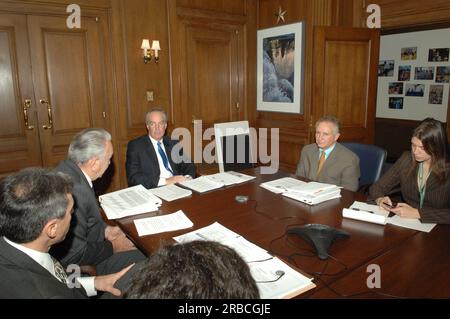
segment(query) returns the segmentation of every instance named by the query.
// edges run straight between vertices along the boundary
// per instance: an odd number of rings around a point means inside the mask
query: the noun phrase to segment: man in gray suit
[[[321,118],[316,122],[315,143],[304,146],[301,153],[301,157],[297,167],[296,175],[320,182],[332,184],[344,187],[346,189],[353,191],[357,190],[360,176],[359,157],[351,151],[337,142],[340,135],[340,125],[338,120],[332,116],[326,116]]]
[[[104,276],[90,277],[74,277],[75,273],[68,277],[59,262],[50,256],[49,251],[50,247],[64,239],[69,229],[73,211],[74,201],[72,196],[73,184],[68,175],[40,168],[29,168],[9,176],[0,182],[0,298],[84,298],[95,295],[97,290],[110,292],[117,296],[121,293],[113,284],[129,270],[129,266],[117,273]]]
[[[98,274],[106,274],[116,272],[128,265],[145,259],[145,257],[124,234],[119,227],[107,225],[102,218],[93,188],[92,182],[101,177],[108,167],[113,153],[113,147],[111,141],[111,135],[103,129],[91,128],[78,133],[71,142],[68,153],[68,159],[60,162],[56,169],[71,176],[74,183],[73,195],[75,202],[75,208],[69,233],[64,241],[53,247],[50,253],[59,259],[64,266],[71,264],[86,265],[95,265]]]

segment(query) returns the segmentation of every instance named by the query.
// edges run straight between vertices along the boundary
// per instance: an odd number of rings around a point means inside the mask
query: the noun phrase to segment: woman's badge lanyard
[[[423,162],[420,162],[419,165],[418,174],[419,186],[418,184],[420,199],[420,208],[422,208],[425,195],[426,191],[426,182],[430,174],[431,170],[430,170],[425,178],[423,176]]]

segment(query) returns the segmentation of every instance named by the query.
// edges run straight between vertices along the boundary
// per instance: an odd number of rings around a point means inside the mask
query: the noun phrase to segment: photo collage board
[[[447,122],[447,112],[449,95],[450,75],[450,29],[441,29],[425,31],[388,35],[381,36],[380,47],[380,57],[378,67],[377,117],[405,119],[412,120],[421,120],[426,117],[433,117],[443,122]]]

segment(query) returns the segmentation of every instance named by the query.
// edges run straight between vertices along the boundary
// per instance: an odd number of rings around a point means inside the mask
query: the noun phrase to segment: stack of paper
[[[195,240],[206,240],[215,241],[232,248],[248,263],[252,275],[258,286],[261,298],[291,298],[315,287],[311,279],[298,272],[279,259],[269,254],[265,250],[250,242],[238,234],[217,223],[174,238],[178,242],[183,243]]]
[[[182,198],[192,195],[192,191],[177,186],[173,184],[171,185],[163,186],[158,188],[150,189],[150,192],[162,199],[167,201],[171,201]]]
[[[395,214],[393,217],[388,217],[389,212],[383,209],[376,205],[372,205],[361,202],[355,201],[350,207],[349,209],[343,208],[343,217],[384,225],[389,224],[420,231],[429,232],[437,225],[432,223],[423,223],[418,219],[403,218]]]
[[[139,236],[142,236],[166,232],[193,227],[193,223],[189,219],[184,213],[184,212],[180,210],[172,214],[152,217],[141,219],[133,220]]]
[[[378,205],[372,205],[357,201],[355,201],[348,209],[344,208],[343,211],[343,217],[375,223],[383,225],[386,224],[387,218],[389,212],[382,210]]]
[[[305,203],[311,205],[322,203],[322,202],[341,197],[340,187],[332,184],[328,184],[315,182],[311,182],[301,185],[288,187],[286,192],[282,195]]]
[[[260,186],[270,191],[278,194],[286,192],[289,188],[306,184],[306,182],[301,181],[297,179],[289,177],[285,177],[279,179],[268,182],[267,182],[260,184]]]
[[[108,219],[115,219],[158,210],[163,201],[154,195],[142,185],[135,186],[99,196],[100,204],[104,211]]]

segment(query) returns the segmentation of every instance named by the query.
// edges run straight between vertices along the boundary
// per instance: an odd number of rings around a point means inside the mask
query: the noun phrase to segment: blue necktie
[[[159,142],[157,142],[158,147],[158,151],[161,157],[165,168],[173,175],[174,175],[173,171],[170,169],[168,159],[164,151],[161,146],[161,143]]]

